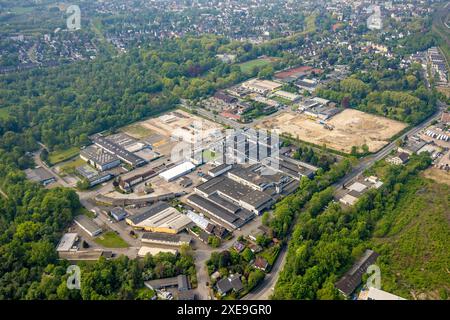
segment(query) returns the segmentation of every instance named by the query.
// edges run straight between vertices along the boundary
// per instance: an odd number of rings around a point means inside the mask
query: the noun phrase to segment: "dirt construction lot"
[[[216,123],[188,113],[182,110],[177,110],[165,114],[161,116],[138,122],[122,129],[125,133],[138,139],[144,139],[151,144],[154,149],[161,154],[169,155],[174,145],[175,141],[182,140],[186,142],[193,143],[195,139],[199,139],[206,143],[214,138],[215,134],[223,129],[221,125]]]
[[[290,133],[293,137],[297,137],[301,140],[319,145],[325,145],[330,148],[343,152],[350,153],[352,146],[361,146],[366,143],[370,151],[375,152],[380,149],[389,142],[389,138],[404,129],[407,125],[401,122],[351,109],[346,109],[326,122],[335,128],[332,130],[325,129],[323,125],[316,120],[312,120],[305,115],[292,112],[287,113],[283,113],[273,118],[264,121],[258,126],[260,127],[273,130],[279,134],[284,133]]]

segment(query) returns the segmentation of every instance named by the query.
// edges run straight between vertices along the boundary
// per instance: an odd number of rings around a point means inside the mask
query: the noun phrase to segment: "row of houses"
[[[448,82],[448,73],[446,60],[437,47],[433,47],[428,49],[427,53],[427,57],[429,62],[431,66],[431,69],[434,75],[437,75],[439,82],[443,84],[447,84]]]

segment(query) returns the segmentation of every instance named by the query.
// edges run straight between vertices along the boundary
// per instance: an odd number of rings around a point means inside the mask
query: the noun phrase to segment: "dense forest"
[[[323,190],[329,188],[327,192],[331,190],[330,186],[351,171],[351,165],[349,159],[345,159],[340,162],[336,163],[331,166],[330,170],[326,171],[319,169],[316,173],[313,179],[303,177],[297,190],[294,194],[288,196],[278,203],[276,205],[272,216],[267,213],[263,217],[264,222],[271,227],[274,236],[281,239],[285,239],[287,236],[291,226],[297,215],[303,206],[312,198],[315,193]]]
[[[371,72],[357,72],[350,77],[343,80],[334,82],[326,88],[319,88],[317,94],[322,97],[329,99],[339,104],[344,108],[352,107],[362,111],[381,115],[390,118],[412,124],[418,124],[435,111],[437,94],[428,90],[421,80],[421,65],[414,65],[407,71],[396,68],[397,61],[389,61],[385,59],[379,59],[368,63],[375,65],[376,67],[370,68]]]
[[[39,140],[51,149],[82,145],[88,143],[88,135],[110,128],[116,128],[130,122],[159,113],[172,107],[178,102],[178,97],[193,98],[213,92],[215,86],[220,86],[240,79],[239,69],[232,72],[231,68],[215,58],[215,52],[224,40],[214,37],[205,37],[200,39],[187,39],[164,42],[159,48],[134,49],[130,53],[110,60],[102,59],[87,63],[79,63],[56,68],[44,69],[2,76],[0,80],[0,105],[8,111],[8,115],[0,120],[0,134],[3,138],[1,147],[11,150],[16,145],[14,142],[20,134],[29,140]]]
[[[22,299],[26,297],[31,286],[41,281],[44,270],[51,269],[58,264],[55,246],[59,240],[62,231],[72,220],[79,206],[78,196],[73,190],[63,189],[44,190],[38,184],[27,181],[24,174],[7,165],[1,164],[0,169],[2,195],[0,198],[0,299]]]
[[[150,45],[144,48],[131,49],[129,53],[111,59],[102,58],[89,62],[81,62],[55,68],[37,69],[31,71],[0,76],[0,104],[2,112],[0,118],[0,148],[11,151],[17,146],[23,150],[33,150],[36,146],[36,140],[42,142],[51,150],[84,145],[89,142],[88,135],[108,129],[113,129],[143,118],[157,114],[172,108],[179,102],[179,98],[196,99],[213,93],[216,88],[223,88],[265,71],[256,69],[250,74],[243,74],[238,65],[229,65],[222,62],[215,57],[217,53],[230,50],[241,51],[240,62],[265,54],[282,56],[277,68],[298,63],[301,59],[289,53],[280,54],[280,49],[287,48],[299,43],[300,39],[257,46],[236,43],[217,36],[204,36],[199,38],[188,37],[180,39],[163,41],[160,45]],[[21,159],[21,166],[26,166],[26,161]]]
[[[339,299],[340,295],[333,285],[341,275],[359,258],[366,248],[370,248],[370,240],[377,223],[382,217],[396,208],[401,200],[408,194],[409,185],[415,178],[418,172],[430,166],[431,160],[426,153],[419,156],[414,156],[406,166],[389,166],[386,173],[383,177],[384,186],[378,190],[373,189],[368,192],[351,208],[343,209],[340,204],[331,202],[332,198],[332,190],[326,189],[313,195],[310,201],[303,206],[297,222],[289,245],[287,261],[278,281],[273,295],[273,299]]]
[[[47,190],[34,183],[27,181],[23,172],[19,170],[34,165],[28,153],[38,147],[37,141],[42,142],[51,150],[83,145],[88,143],[88,135],[107,129],[113,129],[174,107],[180,98],[194,99],[212,93],[216,87],[222,87],[239,81],[251,75],[243,75],[239,67],[225,64],[215,58],[216,53],[236,49],[236,44],[216,36],[206,36],[196,39],[187,37],[182,39],[168,40],[157,47],[151,46],[132,50],[127,54],[110,59],[102,58],[93,61],[0,76],[0,103],[2,112],[0,118],[0,176],[4,177],[0,184],[0,299],[116,299],[120,298],[137,299],[152,295],[141,288],[144,280],[179,274],[183,270],[190,275],[191,281],[196,282],[192,256],[188,253],[177,256],[163,255],[147,259],[142,264],[123,257],[113,261],[100,261],[82,266],[83,289],[81,293],[68,292],[65,285],[67,262],[59,262],[55,249],[58,240],[80,209],[79,197],[73,190],[58,188]],[[262,48],[248,44],[242,47],[247,54],[241,61],[278,50],[278,44],[268,45]],[[296,59],[287,54],[283,59],[284,63],[296,63]]]

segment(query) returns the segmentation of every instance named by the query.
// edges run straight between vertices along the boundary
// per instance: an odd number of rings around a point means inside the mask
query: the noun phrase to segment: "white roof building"
[[[67,233],[63,235],[56,249],[57,252],[65,252],[72,251],[72,250],[76,251],[76,249],[72,249],[72,248],[77,240],[78,240],[78,234],[76,233]]]
[[[313,97],[315,98],[310,99],[321,104],[326,105],[331,101],[323,98],[317,97]]]
[[[390,293],[373,287],[369,287],[369,290],[363,291],[361,292],[359,296],[359,300],[407,300],[403,298]]]
[[[355,182],[347,188],[350,190],[353,190],[358,192],[361,193],[368,188],[367,186],[359,182]]]
[[[177,254],[177,250],[176,249],[172,249],[155,247],[142,246],[139,250],[138,252],[138,256],[140,257],[144,257],[148,254],[155,255],[162,252],[167,253]]]
[[[358,198],[351,194],[347,194],[343,196],[343,197],[339,199],[340,202],[350,206],[354,204],[358,199]]]
[[[174,180],[190,172],[195,169],[195,165],[189,161],[186,161],[174,167],[159,174],[160,177],[169,182]]]
[[[202,229],[205,230],[210,223],[209,220],[190,210],[187,213],[187,217],[198,226]]]
[[[138,209],[138,212],[126,218],[127,223],[135,228],[153,232],[157,232],[174,234],[178,233],[188,226],[192,222],[189,218],[174,208],[162,202],[160,202],[148,208],[144,208]]]
[[[300,99],[301,97],[300,95],[285,91],[281,90],[277,91],[273,94],[275,95],[282,98],[292,101],[296,101]]]

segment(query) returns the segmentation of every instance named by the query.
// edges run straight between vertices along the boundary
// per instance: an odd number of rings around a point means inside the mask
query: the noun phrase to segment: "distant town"
[[[54,276],[60,288],[48,291],[54,299],[224,300],[312,299],[395,300],[426,299],[448,299],[449,288],[440,269],[448,257],[448,190],[450,183],[450,126],[449,41],[448,37],[449,5],[436,1],[289,1],[279,0],[109,1],[79,2],[82,29],[74,31],[66,29],[68,3],[45,1],[40,4],[0,2],[0,70],[2,85],[0,91],[1,172],[8,179],[0,185],[0,201],[17,206],[3,215],[9,217],[8,237],[52,254],[39,273]],[[52,267],[79,264],[83,270],[80,293],[66,293],[64,273]],[[0,291],[0,298],[50,298],[39,289],[40,275],[24,296],[14,296],[13,290]],[[381,271],[382,285],[370,285],[367,279],[372,269]],[[128,281],[114,274],[124,268]],[[43,249],[37,245],[41,238],[47,241]],[[45,220],[42,211],[56,215]],[[102,285],[115,278],[116,285]],[[36,218],[26,221],[24,212]],[[92,280],[103,276],[101,285]],[[98,270],[108,270],[110,279]]]

